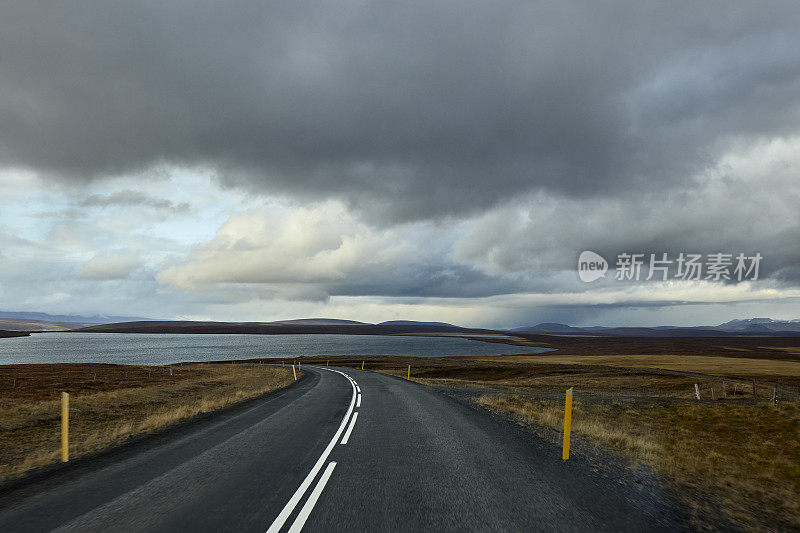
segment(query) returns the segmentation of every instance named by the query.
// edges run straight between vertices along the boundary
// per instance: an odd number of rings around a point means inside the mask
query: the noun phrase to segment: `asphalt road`
[[[510,424],[421,385],[388,376],[359,370],[304,367],[307,377],[288,389],[146,440],[93,461],[75,465],[0,495],[0,531],[301,531],[644,531],[682,529],[661,496],[649,490],[632,490],[629,484],[601,475],[579,458],[562,463],[559,449]]]

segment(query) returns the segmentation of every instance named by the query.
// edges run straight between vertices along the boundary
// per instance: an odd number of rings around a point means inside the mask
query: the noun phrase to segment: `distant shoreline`
[[[158,334],[162,333],[195,334],[256,334],[260,335],[281,334],[337,334],[362,335],[430,334],[445,333],[463,335],[475,334],[484,335],[506,335],[508,333],[489,329],[463,328],[455,326],[423,325],[326,324],[282,324],[246,323],[171,321],[156,322],[155,321],[110,324],[93,326],[73,330],[69,332],[108,333],[145,333]]]
[[[14,331],[0,330],[0,338],[10,338],[17,337],[30,336],[30,332],[26,331]]]

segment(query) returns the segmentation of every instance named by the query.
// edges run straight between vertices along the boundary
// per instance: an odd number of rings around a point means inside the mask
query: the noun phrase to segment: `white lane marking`
[[[357,397],[356,406],[356,408],[360,408],[361,404],[361,393],[359,393]]]
[[[356,387],[356,388],[359,393],[361,392],[360,388],[357,384]]]
[[[288,533],[299,533],[302,529],[331,475],[337,463],[332,461],[328,465],[326,469],[323,473],[314,489],[295,520],[288,531]]]
[[[341,423],[336,433],[309,473],[279,514],[266,533],[278,533],[311,484],[340,437],[354,408],[356,393],[355,387],[353,385],[353,392],[350,404],[348,410]],[[350,377],[340,371],[331,369],[330,371],[338,373],[348,378]]]
[[[355,412],[352,417],[351,422],[340,444],[345,445],[343,444],[347,444],[349,438],[352,432],[358,416],[358,412]]]

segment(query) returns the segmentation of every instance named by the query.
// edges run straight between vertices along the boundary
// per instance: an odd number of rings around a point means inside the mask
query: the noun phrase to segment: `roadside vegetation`
[[[717,402],[648,403],[588,400],[573,403],[573,436],[587,438],[633,460],[653,467],[670,485],[674,493],[689,508],[693,525],[700,529],[716,529],[726,523],[748,530],[787,531],[800,529],[800,401],[783,401],[774,406],[764,401],[758,404]],[[509,414],[533,429],[548,428],[553,431],[538,431],[540,435],[560,441],[564,409],[563,403],[552,399],[533,399],[511,395],[484,395],[477,399],[478,403],[496,411]]]
[[[800,362],[766,357],[737,358],[683,355],[607,355],[597,356],[538,355],[485,358],[366,358],[366,368],[405,378],[410,363],[412,380],[431,386],[445,388],[474,399],[476,403],[511,418],[554,444],[554,460],[560,460],[565,389],[575,387],[572,433],[573,453],[589,456],[599,447],[655,471],[690,514],[692,528],[699,530],[737,529],[763,531],[797,531],[800,525]],[[360,359],[350,358],[336,361],[337,365],[360,366]],[[694,384],[698,384],[702,400],[696,400]]]
[[[0,365],[0,483],[16,478],[31,470],[60,461],[60,392],[70,392],[70,460],[90,455],[127,441],[133,437],[157,431],[184,420],[247,400],[293,383],[292,369],[252,364],[188,364],[154,367],[93,364],[56,364],[50,365]]]

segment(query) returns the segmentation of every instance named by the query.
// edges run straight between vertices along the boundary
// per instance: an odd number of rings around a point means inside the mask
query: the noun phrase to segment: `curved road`
[[[306,377],[290,388],[165,433],[90,462],[76,464],[0,496],[0,531],[271,531],[629,531],[682,529],[662,500],[599,475],[580,461],[561,462],[556,448],[495,417],[490,416],[417,383],[361,370],[305,367]]]

